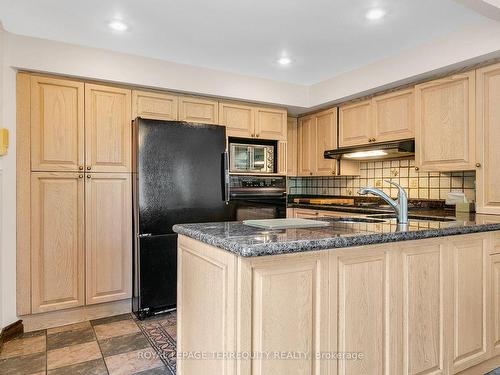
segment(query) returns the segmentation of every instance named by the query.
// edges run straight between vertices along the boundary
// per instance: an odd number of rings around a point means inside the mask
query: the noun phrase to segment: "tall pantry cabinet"
[[[18,315],[24,315],[131,298],[131,241],[132,237],[131,210],[131,90],[71,80],[18,73],[18,137],[23,137],[23,142],[18,142],[18,193],[27,199],[18,199]]]

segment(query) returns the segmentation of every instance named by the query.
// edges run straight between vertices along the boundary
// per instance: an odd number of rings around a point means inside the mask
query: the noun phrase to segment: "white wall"
[[[151,87],[260,102],[265,102],[287,106],[292,112],[299,113],[310,107],[342,100],[358,93],[372,91],[378,88],[392,86],[419,76],[424,76],[441,68],[495,55],[500,51],[500,24],[489,21],[463,32],[455,33],[435,42],[331,79],[309,87],[227,73],[130,55],[4,33],[4,48],[0,47],[0,62],[3,51],[4,63],[0,70],[0,105],[0,120],[10,132],[10,146],[8,155],[0,159],[3,180],[1,196],[0,235],[0,313],[2,326],[16,321],[16,260],[15,152],[15,70],[22,69]]]

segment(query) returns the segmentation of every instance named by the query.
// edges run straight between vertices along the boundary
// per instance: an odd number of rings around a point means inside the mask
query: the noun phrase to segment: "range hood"
[[[386,142],[384,143],[378,143],[360,146],[346,147],[330,150],[324,152],[324,157],[328,159],[368,160],[375,160],[397,158],[413,156],[415,152],[415,143],[414,139],[409,139],[407,140]]]

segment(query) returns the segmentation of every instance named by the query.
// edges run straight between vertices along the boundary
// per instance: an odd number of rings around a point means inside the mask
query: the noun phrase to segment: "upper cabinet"
[[[339,112],[339,146],[342,147],[361,145],[371,142],[373,130],[372,121],[372,110],[371,99],[340,107]]]
[[[167,93],[133,90],[132,93],[132,119],[139,117],[150,119],[165,120],[178,120],[178,97]]]
[[[179,120],[182,121],[211,124],[219,124],[218,118],[219,116],[218,109],[218,101],[216,100],[206,99],[198,97],[193,97],[183,96],[179,98]]]
[[[126,89],[92,84],[85,84],[85,100],[86,160],[86,171],[99,172],[130,172],[131,168],[131,91]]]
[[[31,76],[31,170],[36,171],[76,171],[83,169],[84,159],[84,84],[81,82],[37,76]]]
[[[298,136],[297,123],[297,119],[289,117],[287,120],[287,169],[286,174],[289,176],[297,176],[297,166],[298,162],[297,147]]]
[[[500,163],[500,148],[497,143],[500,137],[500,63],[492,66],[487,67],[477,70],[477,127],[476,150],[477,159],[476,172],[476,211],[479,213],[500,214],[500,175],[496,168]]]
[[[374,142],[384,142],[405,139],[414,138],[414,89],[412,89],[398,91],[387,94],[374,97],[372,100],[373,110],[372,108],[373,117],[374,137]]]
[[[220,124],[226,126],[228,136],[247,138],[255,138],[276,140],[283,141],[287,140],[287,114],[286,110],[280,109],[257,107],[227,102],[221,102],[219,105],[219,118]]]
[[[467,170],[475,169],[475,72],[473,71],[421,84],[415,87],[415,106],[416,120],[415,124],[416,156],[416,166],[423,171],[444,171]]]
[[[314,175],[315,167],[315,163],[314,159],[316,155],[316,122],[314,116],[309,116],[298,119],[298,163],[297,176],[310,176]]]

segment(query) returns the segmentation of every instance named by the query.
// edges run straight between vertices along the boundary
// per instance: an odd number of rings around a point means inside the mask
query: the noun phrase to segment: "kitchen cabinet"
[[[127,89],[93,84],[85,84],[85,112],[86,166],[84,170],[94,172],[131,172],[131,91]]]
[[[314,156],[315,163],[314,174],[318,176],[325,176],[334,175],[336,172],[336,160],[324,158],[324,152],[328,150],[337,149],[337,108],[332,109],[315,114],[316,125],[315,148],[315,158]]]
[[[85,194],[86,278],[86,305],[131,298],[132,274],[132,237],[131,233],[132,223],[132,205],[131,182],[130,174],[124,173],[94,173],[85,175]]]
[[[489,344],[492,351],[492,356],[500,355],[500,253],[490,255],[491,275],[491,308],[490,306],[491,313],[489,318],[491,325],[491,331],[489,339]]]
[[[150,91],[132,90],[132,119],[139,117],[147,119],[166,120],[178,120],[178,97],[169,93]]]
[[[179,99],[179,112],[178,116],[180,121],[184,121],[196,123],[217,124],[219,123],[219,105],[217,100],[207,99],[199,97],[181,96]]]
[[[316,144],[316,122],[314,116],[306,116],[308,117],[299,118],[298,123],[298,128],[297,132],[298,136],[298,171],[297,175],[302,176],[310,176],[314,175],[315,168]]]
[[[365,100],[339,107],[339,147],[344,147],[362,145],[370,143],[373,136],[373,130],[372,105],[371,100]]]
[[[297,119],[289,117],[287,120],[287,170],[286,172],[287,176],[297,176],[297,168],[298,160],[297,149],[298,145],[297,144],[298,140]]]
[[[77,171],[84,168],[84,83],[76,81],[37,76],[31,76],[31,170],[36,171]]]
[[[458,240],[449,240],[447,244],[450,248],[449,287],[449,293],[445,294],[450,298],[447,304],[449,309],[446,320],[449,324],[447,336],[452,344],[448,346],[449,352],[447,357],[449,362],[448,367],[453,374],[489,359],[488,337],[490,329],[489,321],[490,287],[490,273],[488,238],[483,234],[467,236]]]
[[[500,164],[500,147],[498,147],[498,141],[500,137],[500,98],[500,64],[497,64],[483,68],[477,70],[477,109],[476,168],[476,212],[488,214],[500,214],[500,173],[498,173],[498,167]]]
[[[287,141],[279,141],[277,147],[278,158],[277,163],[277,173],[281,175],[286,175],[287,171],[287,164],[288,156]]]
[[[415,110],[416,118],[415,122],[416,166],[422,171],[453,171],[472,170],[476,169],[475,140],[476,122],[475,113],[475,72],[472,71],[416,85],[415,90]]]
[[[283,141],[287,141],[287,115],[286,110],[251,106],[237,103],[227,102],[220,102],[219,107],[219,112],[220,124],[226,126],[228,136],[232,137],[247,138],[254,138]]]
[[[373,126],[374,142],[383,142],[414,138],[415,107],[414,106],[414,88],[405,90],[401,90],[383,95],[375,96],[372,100]]]
[[[32,313],[38,313],[81,306],[84,304],[85,289],[84,282],[85,263],[84,236],[84,189],[83,174],[72,172],[34,172],[31,176],[31,307]]]

